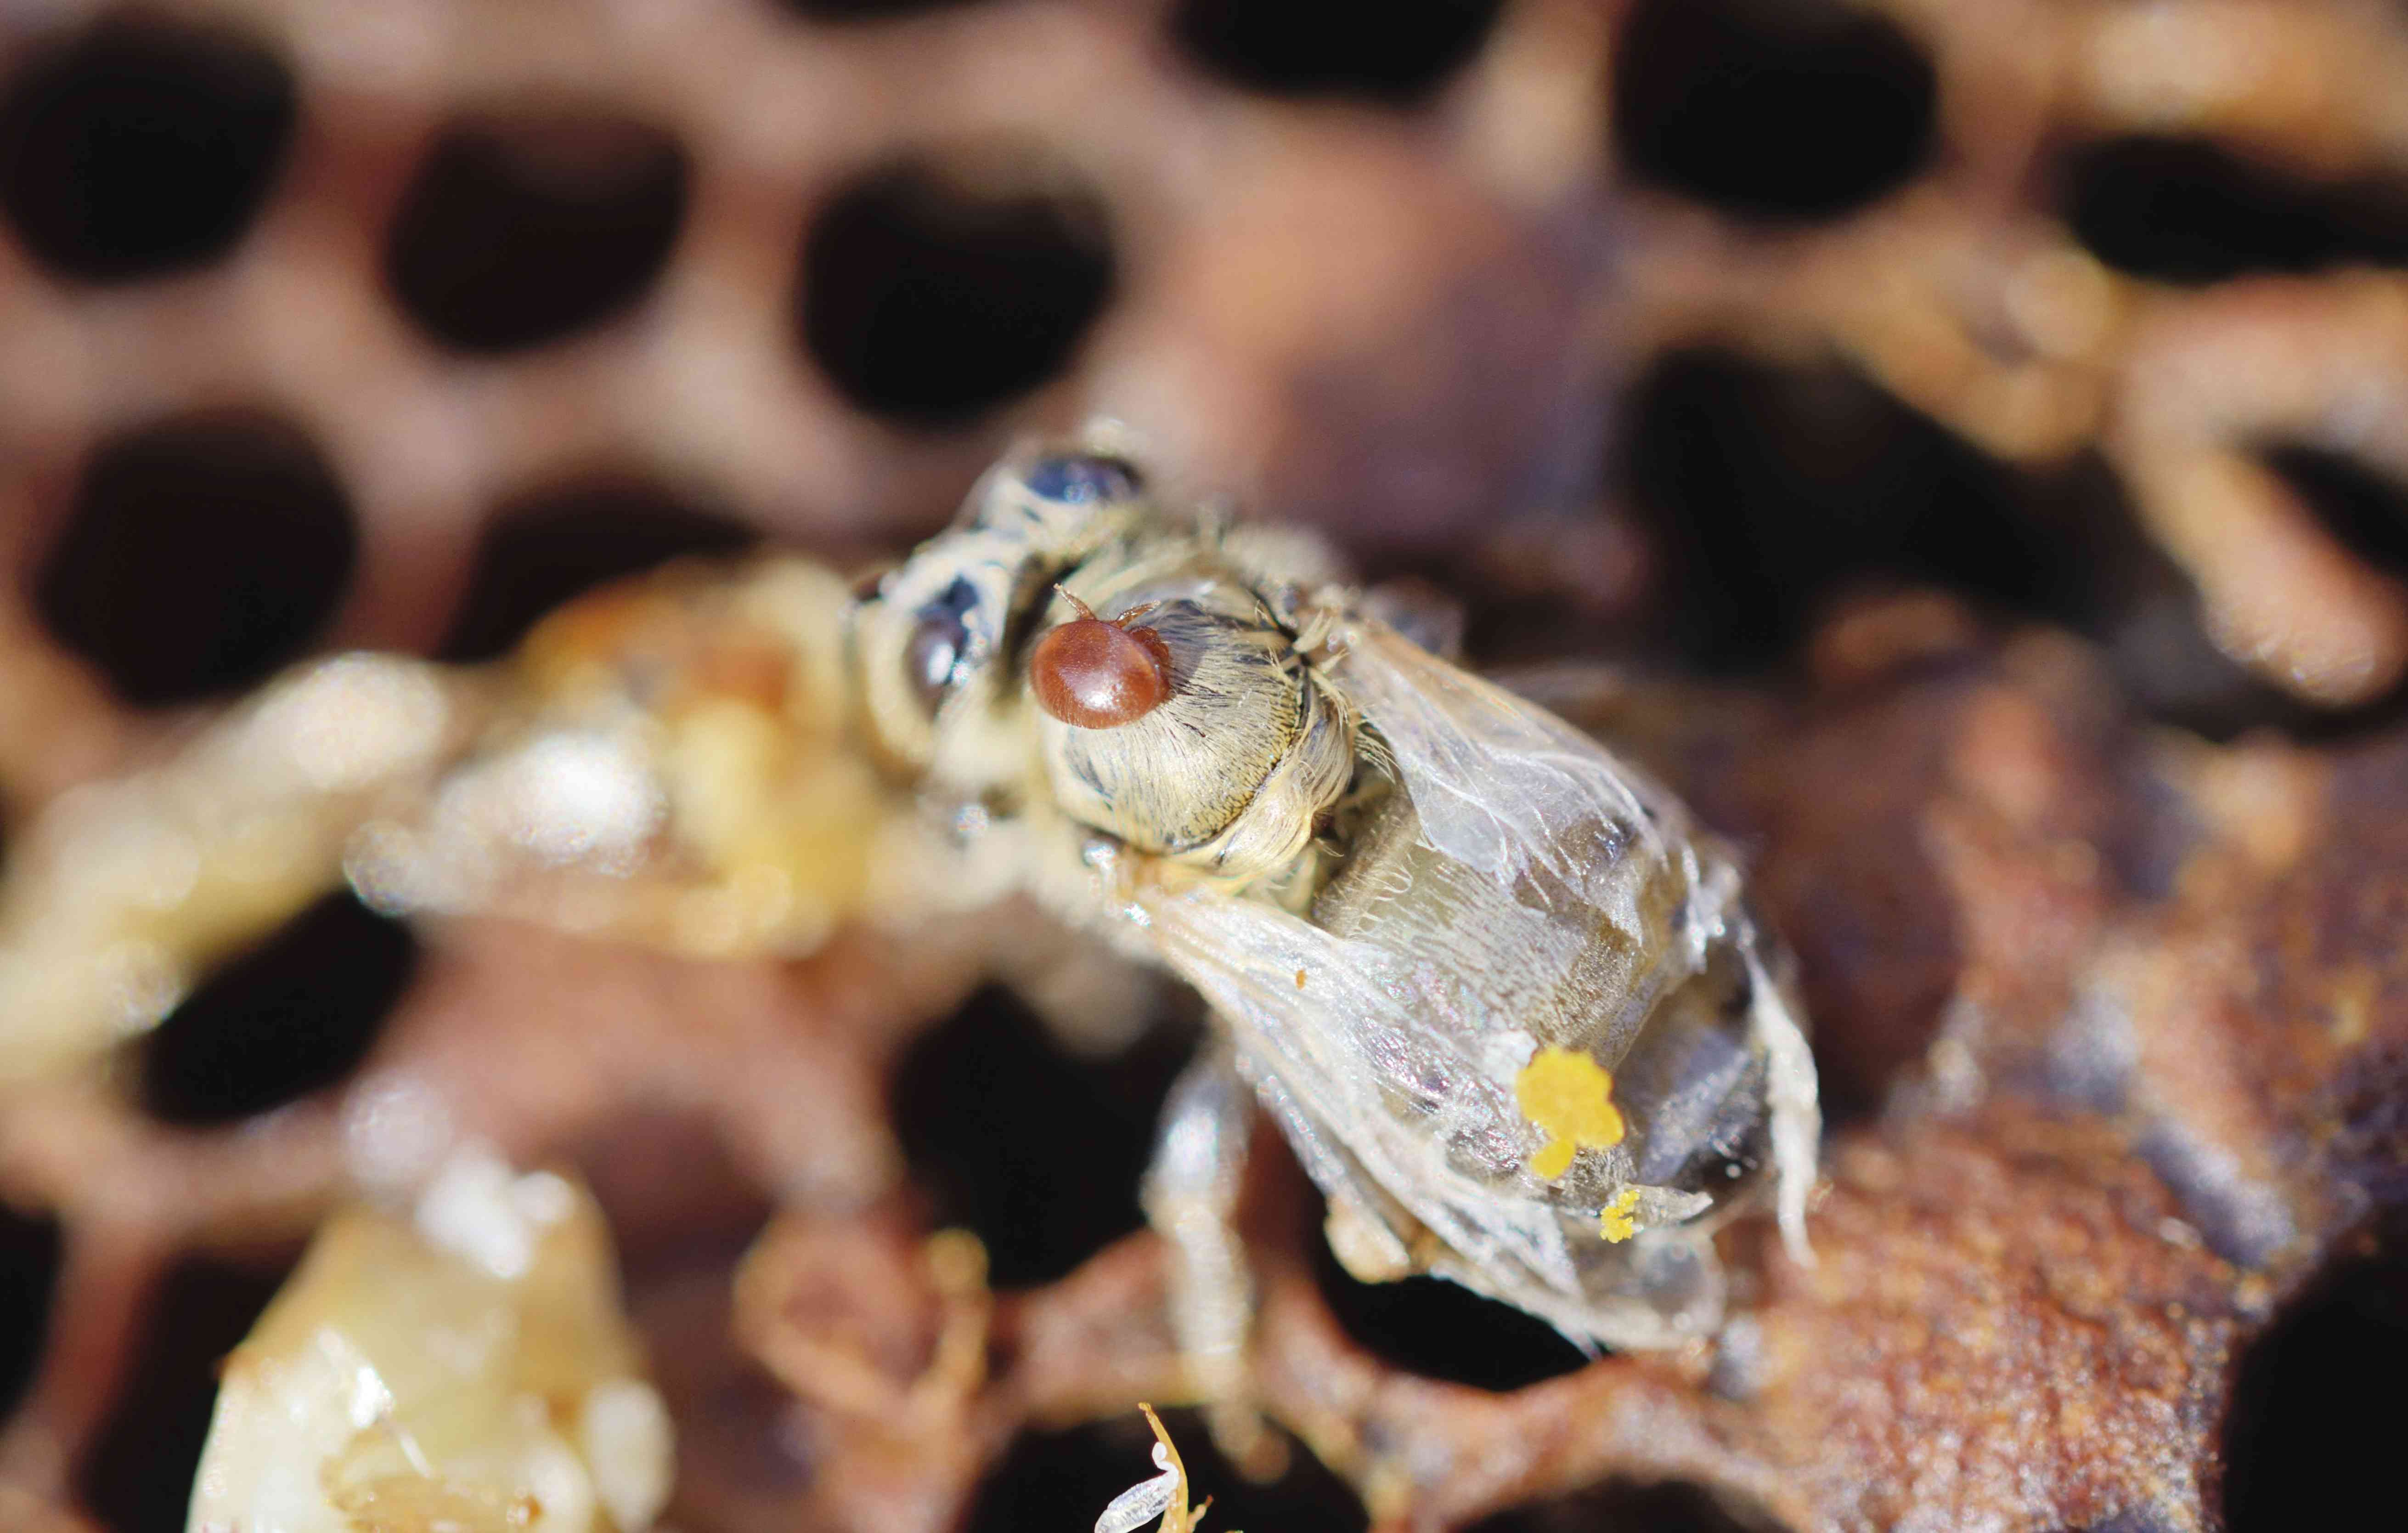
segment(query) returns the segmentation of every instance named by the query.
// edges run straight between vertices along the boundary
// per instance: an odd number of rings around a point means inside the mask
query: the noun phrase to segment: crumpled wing
[[[1515,1106],[1514,1078],[1541,1043],[1581,1048],[1610,1063],[1620,1055],[1662,995],[1698,971],[1709,943],[1734,935],[1736,874],[1699,864],[1679,803],[1575,729],[1491,684],[1426,654],[1377,621],[1351,615],[1336,626],[1324,673],[1383,741],[1417,821],[1412,894],[1394,919],[1343,934],[1261,901],[1206,888],[1141,888],[1136,905],[1165,961],[1203,993],[1237,1034],[1242,1063],[1316,1179],[1348,1212],[1383,1224],[1414,1267],[1438,1270],[1548,1318],[1570,1334],[1622,1344],[1667,1344],[1718,1322],[1719,1287],[1691,1232],[1672,1227],[1708,1205],[1702,1195],[1639,1185],[1623,1151],[1599,1155],[1604,1187],[1639,1190],[1640,1239],[1611,1247],[1598,1232],[1598,1205],[1533,1176],[1526,1163],[1542,1139]],[[1678,1302],[1661,1301],[1666,1262],[1680,1268]]]

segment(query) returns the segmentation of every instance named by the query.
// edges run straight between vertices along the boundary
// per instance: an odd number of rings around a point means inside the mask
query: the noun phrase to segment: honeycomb
[[[348,646],[486,659],[566,595],[661,561],[774,539],[852,563],[930,532],[1004,443],[1105,412],[1130,423],[1180,483],[1328,529],[1374,573],[1432,578],[1468,600],[1470,651],[1634,749],[1750,852],[1760,901],[1802,959],[1832,1121],[1811,1269],[1742,1225],[1727,1236],[1742,1312],[1712,1354],[1585,1359],[1530,1320],[1436,1282],[1354,1285],[1323,1250],[1312,1192],[1280,1154],[1261,1155],[1245,1210],[1266,1309],[1248,1375],[1290,1446],[1286,1474],[1259,1483],[1216,1455],[1197,1414],[1168,1416],[1221,1527],[1459,1530],[1978,1528],[2145,1533],[2336,1523],[2379,1489],[2407,1418],[2360,1389],[2408,1360],[2408,977],[2396,936],[2408,913],[2408,15],[2377,0],[162,0],[135,9],[54,0],[0,10],[0,782],[11,826],[69,787],[168,748],[202,712],[305,653]],[[805,964],[695,964],[489,921],[401,929],[332,895],[218,975],[101,1081],[17,1090],[0,1107],[0,1526],[179,1529],[213,1372],[378,1143],[450,1132],[580,1168],[600,1196],[681,1440],[680,1533],[1079,1528],[1146,1469],[1139,1401],[1179,1398],[1158,1250],[1134,1202],[1152,1112],[1200,1024],[1193,1001],[1012,910],[899,938],[850,935]],[[993,1291],[930,1255],[942,1225],[982,1239]]]

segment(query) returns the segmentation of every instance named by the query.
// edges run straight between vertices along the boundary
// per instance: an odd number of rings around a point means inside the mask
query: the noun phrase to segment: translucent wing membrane
[[[1697,1222],[1721,1200],[1688,1173],[1721,1153],[1733,1178],[1770,1159],[1787,1214],[1812,1175],[1813,1067],[1793,1013],[1756,953],[1727,860],[1694,839],[1679,805],[1574,728],[1493,685],[1428,656],[1377,621],[1352,615],[1333,625],[1324,673],[1385,751],[1395,780],[1327,886],[1303,915],[1211,889],[1151,888],[1138,901],[1167,962],[1203,992],[1234,1028],[1244,1065],[1332,1200],[1387,1237],[1389,1262],[1440,1271],[1544,1316],[1573,1336],[1618,1344],[1663,1345],[1719,1322],[1720,1286]],[[1541,1048],[1571,1052],[1612,1068],[1642,1042],[1658,1101],[1633,1104],[1634,1134],[1595,1139],[1567,1166],[1532,1168],[1548,1136],[1523,1115],[1515,1084]],[[1666,1183],[1641,1180],[1637,1155],[1653,1149],[1648,1167],[1683,1172]]]

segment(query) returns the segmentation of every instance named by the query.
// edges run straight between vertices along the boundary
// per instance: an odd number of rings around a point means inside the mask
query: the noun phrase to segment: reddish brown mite
[[[1099,618],[1075,595],[1063,589],[1062,594],[1081,616],[1044,634],[1035,646],[1029,664],[1030,680],[1039,706],[1054,719],[1087,730],[1123,726],[1151,712],[1170,695],[1169,653],[1166,643],[1153,628],[1127,626],[1154,604],[1132,609],[1109,622]]]

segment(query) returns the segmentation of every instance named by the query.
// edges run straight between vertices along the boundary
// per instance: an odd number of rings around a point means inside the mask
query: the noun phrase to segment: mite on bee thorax
[[[1154,628],[1135,625],[1153,607],[1134,608],[1107,623],[1071,594],[1061,592],[1080,616],[1047,631],[1037,642],[1027,666],[1036,704],[1052,719],[1088,731],[1115,728],[1140,719],[1169,698],[1172,683],[1170,648]]]

